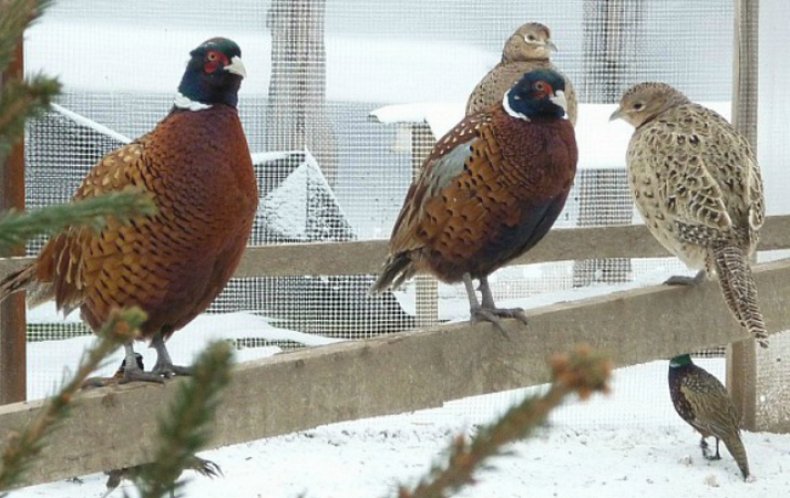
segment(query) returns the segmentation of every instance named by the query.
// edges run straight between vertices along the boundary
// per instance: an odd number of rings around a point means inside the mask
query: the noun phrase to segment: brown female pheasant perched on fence
[[[748,141],[722,117],[713,111],[690,101],[683,93],[664,83],[647,82],[636,85],[626,92],[611,119],[621,118],[635,127],[626,156],[631,190],[637,207],[652,235],[668,250],[680,258],[688,267],[700,270],[695,278],[673,277],[666,282],[672,284],[694,284],[703,280],[706,275],[717,275],[725,302],[738,322],[755,337],[762,346],[767,346],[767,330],[757,302],[757,292],[749,261],[756,249],[765,214],[762,179],[756,157]]]
[[[159,381],[164,376],[188,373],[188,368],[173,366],[163,341],[202,312],[225,286],[237,266],[249,236],[258,201],[257,185],[245,136],[237,113],[237,93],[245,73],[239,47],[229,39],[213,38],[193,50],[170,113],[151,132],[109,154],[93,167],[74,197],[80,199],[133,187],[151,194],[159,211],[156,215],[134,219],[126,226],[112,220],[98,233],[88,228],[71,228],[52,238],[40,253],[34,263],[0,282],[0,301],[13,291],[28,289],[31,305],[51,299],[66,313],[79,306],[82,318],[96,331],[113,308],[138,305],[149,315],[140,332],[157,351],[158,359],[151,373],[142,371],[135,360],[132,344],[126,344],[125,379]]]
[[[473,90],[467,102],[466,111],[467,116],[484,111],[501,100],[503,94],[511,87],[527,72],[539,69],[557,70],[550,60],[551,53],[558,49],[552,41],[549,28],[541,23],[531,22],[521,26],[509,37],[504,46],[501,61],[485,75]],[[567,104],[566,112],[571,124],[575,125],[577,117],[577,104],[575,92],[569,79],[563,76],[565,86],[564,90]]]
[[[522,309],[499,309],[495,307],[487,278],[489,274],[534,246],[548,231],[563,208],[575,175],[577,159],[577,150],[573,128],[565,117],[564,79],[552,70],[536,70],[526,74],[506,93],[500,103],[486,111],[467,117],[437,142],[407,194],[390,239],[390,253],[383,270],[371,290],[377,292],[396,287],[419,271],[428,271],[444,282],[464,281],[469,298],[472,318],[488,320],[499,326],[498,317],[514,317],[526,321]],[[482,301],[479,305],[472,283],[472,278],[479,278]]]

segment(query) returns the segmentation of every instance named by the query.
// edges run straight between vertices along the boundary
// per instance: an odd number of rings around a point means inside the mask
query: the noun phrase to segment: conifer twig
[[[2,160],[15,142],[21,138],[25,122],[29,118],[41,115],[54,97],[60,93],[61,86],[57,79],[48,77],[42,74],[37,74],[25,82],[21,77],[13,77],[4,81],[0,90],[0,160]],[[25,29],[51,4],[51,0],[0,0],[0,74],[4,74],[17,54],[17,46],[22,38]]]
[[[0,138],[0,158],[21,136],[26,120],[40,116],[48,107],[53,97],[60,93],[61,85],[56,79],[45,76],[40,73],[25,81],[12,79],[5,82],[0,93]]]
[[[173,402],[165,417],[160,419],[158,439],[159,445],[151,465],[147,465],[142,468],[138,486],[141,498],[159,498],[179,487],[176,481],[183,470],[193,462],[195,453],[206,444],[210,435],[211,423],[220,400],[219,393],[229,383],[232,352],[227,341],[218,341],[211,344],[203,351],[194,364],[192,376],[180,385]]]
[[[484,427],[469,441],[465,435],[456,436],[447,451],[447,456],[444,462],[434,465],[427,476],[411,491],[402,485],[398,491],[398,498],[447,498],[465,486],[473,484],[475,471],[484,467],[488,458],[503,454],[503,446],[526,437],[534,429],[544,422],[550,411],[560,405],[565,397],[575,392],[584,400],[595,391],[608,392],[607,384],[612,368],[610,361],[592,352],[588,346],[580,346],[571,353],[552,356],[550,360],[553,382],[548,392],[541,396],[527,397],[524,401],[508,410],[505,414],[492,424]]]
[[[146,318],[146,314],[138,308],[112,311],[108,321],[98,333],[99,337],[96,344],[84,353],[76,372],[65,384],[58,393],[49,399],[35,417],[22,432],[9,434],[8,440],[2,455],[2,466],[0,466],[0,490],[5,490],[19,483],[25,472],[40,453],[44,445],[43,439],[56,428],[58,423],[68,415],[70,406],[76,392],[80,389],[83,382],[101,363],[109,355],[122,344],[137,337],[139,327]]]
[[[113,192],[67,204],[55,205],[24,213],[11,211],[0,217],[0,249],[24,243],[27,239],[40,234],[49,234],[56,233],[69,225],[84,224],[98,230],[104,226],[110,216],[122,222],[133,216],[153,214],[156,210],[155,205],[149,195],[129,189],[121,192]]]
[[[0,0],[0,72],[4,71],[13,59],[17,44],[22,37],[25,29],[42,14],[44,10],[51,5],[52,0]]]

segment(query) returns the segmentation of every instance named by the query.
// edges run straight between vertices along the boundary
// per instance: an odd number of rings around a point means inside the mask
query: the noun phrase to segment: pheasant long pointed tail
[[[752,334],[762,347],[768,347],[767,331],[762,314],[757,303],[757,291],[749,263],[743,250],[733,245],[724,245],[714,249],[714,259],[722,292],[726,303],[738,321]]]
[[[32,284],[35,276],[35,267],[32,265],[28,265],[6,276],[0,283],[0,303],[10,295],[14,293],[25,289]]]
[[[380,275],[369,291],[372,294],[383,292],[389,289],[397,288],[406,280],[412,277],[415,273],[410,256],[406,253],[400,253],[388,258]]]
[[[735,460],[744,478],[747,479],[750,474],[748,460],[745,448],[740,437],[737,433],[727,435],[725,438],[721,439]]]

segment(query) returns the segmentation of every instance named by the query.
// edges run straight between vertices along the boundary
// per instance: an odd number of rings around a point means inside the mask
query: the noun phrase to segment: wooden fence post
[[[26,325],[24,293],[17,293],[0,304],[0,405],[26,400]],[[11,150],[8,156],[0,159],[0,201],[0,212],[11,208],[24,209],[25,194],[24,177],[24,139],[21,139]],[[0,79],[0,88],[9,78],[21,77],[23,73],[23,44],[21,39],[17,46],[16,56]],[[24,247],[19,247],[1,256],[24,255]]]
[[[618,101],[626,83],[633,79],[638,62],[639,44],[644,32],[644,18],[645,2],[629,0],[585,0],[583,4],[583,77],[578,85],[580,102],[595,103],[614,103]],[[584,169],[586,165],[580,164],[580,170],[577,175],[579,206],[578,227],[623,224],[632,224],[633,205],[624,170],[604,169]],[[573,287],[583,287],[595,282],[617,283],[629,281],[631,277],[631,260],[627,258],[576,260],[573,266]]]
[[[429,275],[417,275],[415,279],[416,293],[416,314],[416,328],[422,328],[435,324],[438,320],[438,283],[434,277]],[[425,123],[416,123],[411,126],[411,147],[412,177],[416,178],[426,157],[430,154],[435,140],[429,126]]]
[[[326,0],[273,0],[267,15],[267,25],[272,35],[272,65],[266,114],[266,124],[265,149],[269,151],[288,151],[308,149],[316,159],[330,186],[335,187],[338,164],[336,145],[326,105],[326,53],[324,39]]]
[[[733,60],[732,123],[749,141],[756,152],[757,144],[758,70],[759,4],[758,0],[734,0],[734,43]],[[756,410],[757,406],[757,362],[754,338],[730,344],[727,356],[727,384],[732,398],[742,417],[741,427],[750,430],[757,430]]]

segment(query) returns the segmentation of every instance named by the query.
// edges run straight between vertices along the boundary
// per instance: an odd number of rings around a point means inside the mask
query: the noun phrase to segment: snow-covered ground
[[[582,403],[574,400],[558,410],[534,439],[514,445],[512,455],[495,459],[496,470],[480,474],[480,484],[458,495],[467,498],[512,497],[572,497],[603,498],[640,496],[644,498],[682,497],[773,497],[790,495],[790,445],[790,435],[743,433],[755,481],[743,483],[734,462],[722,446],[723,460],[711,463],[701,457],[696,433],[676,416],[670,402],[666,380],[666,360],[616,370],[611,395]],[[528,393],[543,390],[543,386],[452,401],[441,408],[324,426],[303,432],[251,442],[200,453],[221,466],[225,476],[212,480],[189,473],[184,496],[199,498],[225,495],[237,498],[280,497],[343,498],[392,496],[398,483],[412,483],[427,470],[457,432],[471,433]],[[289,339],[314,345],[326,342],[322,338],[274,328],[266,319],[243,313],[201,316],[173,337],[169,345],[176,361],[188,361],[209,339],[247,337]],[[30,398],[38,398],[48,393],[40,386],[51,386],[92,339],[88,337],[29,344]],[[99,497],[104,491],[105,475],[95,474],[75,480],[51,483],[15,491],[11,497]],[[614,287],[602,285],[544,293],[520,300],[502,300],[502,305],[536,306],[611,292]],[[464,319],[469,309],[447,287],[440,313],[446,319]],[[640,271],[640,278],[628,288],[662,281],[668,272],[655,264],[652,271]],[[249,348],[240,350],[236,357],[239,362],[277,353],[278,348]],[[722,378],[724,367],[723,359],[700,359],[698,363]],[[35,319],[48,320],[53,310],[45,308],[34,312]],[[121,359],[117,354],[102,371],[110,375]],[[149,365],[154,361],[151,349],[139,347]],[[127,482],[111,496],[133,491]]]
[[[643,498],[780,497],[790,493],[790,435],[747,432],[743,434],[755,480],[744,483],[734,462],[722,447],[723,459],[712,463],[701,457],[696,433],[676,416],[671,407],[666,382],[667,361],[659,361],[615,371],[612,395],[596,397],[584,404],[574,400],[555,412],[548,426],[539,430],[535,438],[513,445],[513,454],[494,460],[494,470],[479,474],[479,484],[457,495],[468,498],[572,497],[603,498],[639,496]],[[201,453],[221,466],[225,476],[212,480],[188,473],[184,496],[194,498],[225,496],[237,498],[268,498],[304,496],[308,498],[367,498],[393,496],[398,483],[413,483],[433,463],[455,433],[474,433],[478,424],[485,423],[533,388],[465,399],[448,403],[442,408],[330,425],[294,434],[246,443]],[[99,497],[104,491],[105,476],[96,473],[76,481],[62,481],[15,491],[12,498],[50,497],[72,498]],[[721,377],[723,371],[723,360],[698,360],[699,364]],[[110,496],[119,496],[134,489],[126,482]]]

